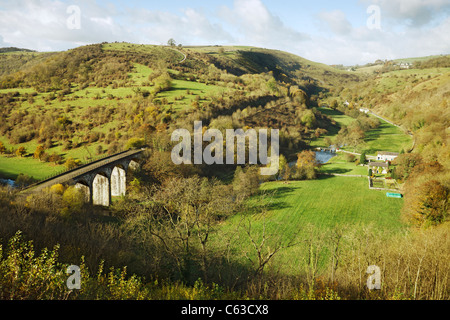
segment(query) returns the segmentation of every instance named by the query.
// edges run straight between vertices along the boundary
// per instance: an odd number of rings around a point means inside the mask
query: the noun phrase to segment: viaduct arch
[[[86,202],[90,202],[94,205],[110,206],[112,196],[122,196],[126,194],[126,178],[128,170],[134,170],[139,167],[139,163],[144,149],[125,151],[87,164],[68,171],[64,173],[38,183],[29,187],[22,192],[24,194],[29,194],[41,191],[55,184],[64,184],[73,185],[84,192]]]

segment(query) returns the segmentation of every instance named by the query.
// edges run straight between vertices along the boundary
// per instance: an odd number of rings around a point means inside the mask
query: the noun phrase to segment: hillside
[[[223,52],[217,47],[175,48],[160,46],[123,43],[104,43],[81,47],[63,52],[43,53],[15,51],[0,54],[0,94],[2,122],[0,126],[0,141],[4,148],[3,153],[10,155],[0,157],[0,176],[14,178],[21,172],[40,179],[65,169],[63,165],[70,157],[83,163],[106,153],[115,152],[125,147],[131,138],[148,139],[153,132],[161,132],[177,126],[192,126],[182,122],[195,116],[207,123],[220,116],[228,116],[230,120],[251,126],[268,125],[267,121],[245,120],[239,113],[245,109],[250,118],[256,111],[247,108],[265,108],[268,102],[275,120],[278,109],[273,105],[282,105],[289,108],[301,120],[306,110],[318,104],[318,96],[329,91],[335,83],[355,82],[359,77],[284,52],[246,47],[227,47]],[[292,117],[285,123],[269,122],[282,130],[286,147],[292,155],[298,150],[307,146],[305,142],[317,129],[329,126],[329,120],[315,111],[313,121],[306,126]],[[40,144],[45,151],[38,159],[33,159],[33,154]],[[19,159],[11,158],[22,146],[25,150]],[[296,97],[288,107],[283,99]],[[296,134],[292,129],[297,126],[303,134]],[[24,164],[15,166],[15,162]]]

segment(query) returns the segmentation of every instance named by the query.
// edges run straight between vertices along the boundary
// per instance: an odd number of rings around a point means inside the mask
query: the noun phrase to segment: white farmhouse
[[[360,108],[359,111],[361,112],[368,113],[369,111],[369,109],[365,108]]]
[[[391,161],[395,159],[399,154],[399,153],[392,152],[380,151],[377,154],[377,160],[386,161]]]

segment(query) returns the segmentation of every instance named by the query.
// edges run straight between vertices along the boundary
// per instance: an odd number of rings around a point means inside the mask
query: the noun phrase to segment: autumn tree
[[[44,153],[44,146],[42,145],[38,145],[33,155],[34,158],[37,159],[41,160],[42,157]]]
[[[429,223],[434,225],[439,224],[446,220],[449,214],[450,204],[449,198],[450,198],[449,188],[443,185],[438,180],[430,180],[418,186],[416,190],[406,198],[405,203],[404,211],[407,217],[417,225],[421,225]]]
[[[297,160],[293,177],[300,180],[307,179],[312,179],[316,178],[316,168],[318,164],[316,159],[315,152],[309,150],[305,150],[297,154]]]
[[[49,156],[48,160],[49,162],[53,162],[54,164],[58,164],[62,159],[62,158],[59,154],[53,153]]]
[[[401,154],[397,157],[394,159],[392,163],[396,166],[395,168],[395,172],[396,178],[400,180],[406,180],[414,168],[422,163],[422,158],[420,154],[414,153],[404,153],[406,154]]]
[[[20,146],[16,151],[16,155],[22,157],[26,154],[26,150],[24,146]]]
[[[3,143],[3,142],[0,141],[0,154],[4,154],[6,152],[6,148]]]
[[[70,170],[75,168],[81,164],[81,161],[78,159],[76,160],[71,157],[68,157],[64,164],[67,169]]]

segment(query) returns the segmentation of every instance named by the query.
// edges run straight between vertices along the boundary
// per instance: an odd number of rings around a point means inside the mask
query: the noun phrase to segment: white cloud
[[[336,10],[332,11],[323,11],[318,14],[318,18],[327,25],[328,28],[334,33],[344,35],[350,33],[352,29],[352,26],[345,16],[345,13],[340,10]]]
[[[380,6],[382,16],[385,22],[392,24],[404,24],[414,28],[421,27],[433,21],[438,17],[442,17],[449,14],[450,10],[450,1],[446,0],[363,0],[364,3],[368,4],[372,4]]]
[[[270,13],[266,6],[259,0],[235,0],[233,8],[223,7],[221,9],[220,16],[231,25],[238,30],[240,44],[285,48],[291,46],[293,42],[299,42],[309,39],[309,36],[304,33],[295,30],[284,25],[280,18]]]
[[[169,38],[174,38],[177,42],[185,44],[213,44],[217,42],[228,42],[232,41],[233,37],[223,29],[221,25],[213,23],[200,11],[191,8],[183,9],[180,16],[174,13],[143,9],[129,9],[125,17],[131,17],[126,19],[131,33],[139,35],[140,42],[165,44]]]
[[[194,44],[231,44],[250,45],[283,50],[297,54],[311,60],[331,64],[339,63],[348,64],[364,64],[378,59],[450,53],[450,0],[358,0],[363,5],[380,5],[382,30],[370,30],[346,11],[338,10],[311,12],[311,17],[319,22],[319,32],[313,31],[314,20],[310,24],[311,36],[301,31],[305,24],[295,28],[287,24],[269,10],[262,0],[236,0],[229,6],[216,6],[215,13],[205,12],[201,9],[186,7],[182,9],[167,11],[159,11],[125,5],[119,9],[113,4],[81,0],[65,3],[59,0],[2,0],[0,6],[0,46],[14,46],[44,51],[63,50],[90,43],[121,41],[144,43],[165,44],[169,38],[174,38],[177,42],[185,45]],[[72,30],[67,27],[67,7],[74,3],[80,7],[81,15],[81,28]]]
[[[67,21],[70,16],[66,11],[69,5],[56,0],[26,1],[12,1],[1,4],[5,10],[0,11],[0,34],[7,43],[16,46],[44,51],[51,50],[60,50],[82,44],[106,41],[112,41],[119,37],[125,37],[126,32],[123,27],[114,22],[113,18],[107,14],[108,12],[92,6],[88,3],[80,3],[81,22],[80,29],[70,29],[67,25]]]

